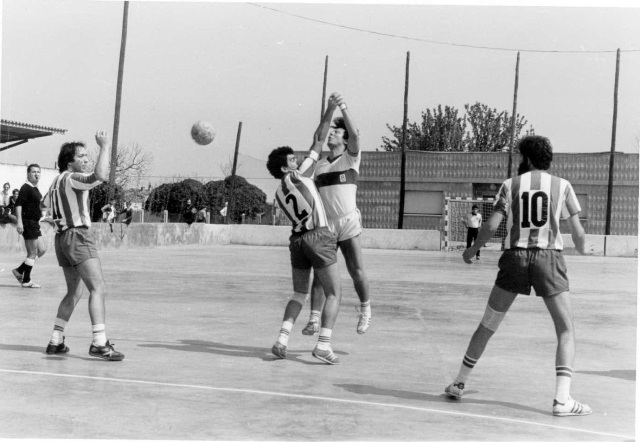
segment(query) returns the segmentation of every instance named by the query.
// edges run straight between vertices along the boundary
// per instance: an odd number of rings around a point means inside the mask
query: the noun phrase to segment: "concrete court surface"
[[[458,252],[364,250],[364,260],[371,287],[374,323],[364,336],[356,335],[355,291],[341,259],[343,302],[331,344],[343,363],[328,367],[310,355],[317,339],[300,334],[310,311],[306,304],[291,334],[288,360],[276,360],[269,351],[278,333],[291,286],[288,250],[283,247],[237,246],[182,246],[147,249],[107,250],[100,253],[108,287],[107,336],[126,357],[123,362],[107,362],[87,356],[92,335],[85,297],[80,302],[66,330],[66,341],[72,352],[63,357],[43,354],[52,329],[57,306],[66,289],[53,252],[38,260],[32,278],[43,285],[41,290],[21,289],[10,272],[24,256],[0,252],[2,307],[0,343],[0,438],[253,440],[632,440],[635,436],[637,259],[566,256],[572,287],[578,351],[571,395],[593,406],[592,416],[560,418],[550,415],[555,383],[555,336],[551,320],[540,298],[519,297],[471,375],[465,399],[456,402],[446,399],[442,391],[457,372],[470,337],[481,318],[496,272],[499,253],[489,252],[471,265],[464,264]]]

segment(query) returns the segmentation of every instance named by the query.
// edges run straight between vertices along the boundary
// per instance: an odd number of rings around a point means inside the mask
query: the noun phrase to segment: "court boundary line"
[[[398,404],[392,404],[376,402],[298,394],[249,389],[221,387],[163,382],[93,376],[42,372],[38,371],[0,369],[1,373],[8,373],[58,377],[96,380],[114,382],[160,386],[175,388],[185,388],[238,393],[245,393],[304,399],[311,399],[332,402],[394,408],[422,412],[486,419],[519,424],[523,424],[596,435],[630,439],[635,439],[635,436],[581,429],[515,419],[493,416],[434,409]]]

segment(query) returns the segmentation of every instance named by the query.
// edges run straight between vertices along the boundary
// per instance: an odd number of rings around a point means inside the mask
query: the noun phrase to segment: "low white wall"
[[[174,245],[226,245],[233,244],[242,245],[287,246],[291,228],[282,226],[256,225],[224,225],[195,223],[190,226],[183,223],[133,223],[128,226],[118,223],[110,225],[103,223],[94,223],[92,229],[99,249],[169,246]],[[363,249],[386,249],[436,251],[441,250],[442,239],[440,231],[430,230],[365,229],[361,237]],[[619,236],[587,235],[587,240],[595,245],[595,256],[638,257],[638,236]],[[0,224],[0,250],[25,253],[24,242],[13,225]],[[53,250],[53,240],[55,233],[49,224],[42,223],[43,238],[49,250]],[[566,255],[577,254],[570,235],[563,235]]]

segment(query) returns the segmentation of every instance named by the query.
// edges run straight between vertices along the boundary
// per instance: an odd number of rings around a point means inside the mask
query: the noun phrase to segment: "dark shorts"
[[[323,227],[301,234],[295,233],[291,235],[289,247],[292,267],[298,269],[308,269],[312,267],[315,269],[321,269],[337,262],[337,239],[335,234],[330,231],[327,227]]]
[[[496,286],[513,293],[530,295],[532,286],[537,296],[546,297],[569,291],[569,284],[566,265],[561,251],[540,249],[511,249],[505,251],[500,258],[498,265],[499,271],[495,282]]]
[[[23,227],[24,229],[22,235],[25,240],[37,240],[41,235],[40,225],[39,221],[31,220],[23,220]]]
[[[89,259],[94,258],[98,258],[98,254],[93,235],[87,228],[81,227],[76,228],[71,228],[61,233],[55,234],[55,250],[58,261],[60,267],[67,267],[76,266]]]

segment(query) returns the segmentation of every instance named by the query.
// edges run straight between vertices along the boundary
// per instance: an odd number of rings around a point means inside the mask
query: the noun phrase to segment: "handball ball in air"
[[[208,122],[204,121],[199,121],[194,123],[191,129],[191,136],[195,142],[201,145],[207,145],[211,143],[214,139],[216,134],[215,130],[212,124]]]

